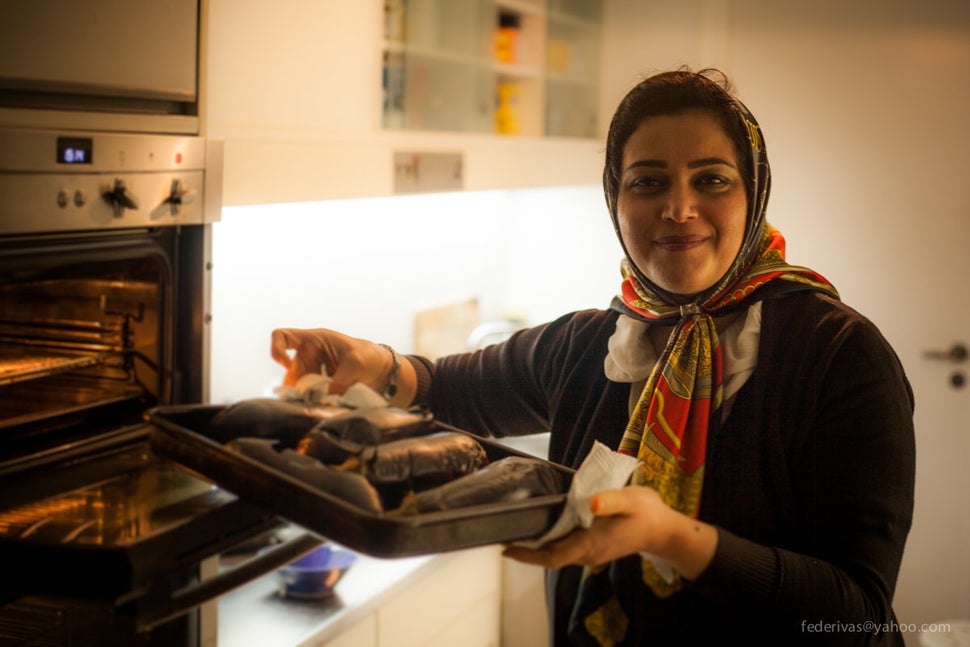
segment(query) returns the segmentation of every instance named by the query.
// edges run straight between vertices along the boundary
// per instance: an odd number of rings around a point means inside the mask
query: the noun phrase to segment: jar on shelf
[[[495,43],[495,57],[497,62],[512,64],[516,63],[518,58],[517,53],[518,40],[521,26],[521,19],[518,14],[507,11],[499,11]]]
[[[519,134],[520,130],[519,100],[520,90],[518,83],[506,81],[499,81],[496,86],[495,133],[512,135]]]

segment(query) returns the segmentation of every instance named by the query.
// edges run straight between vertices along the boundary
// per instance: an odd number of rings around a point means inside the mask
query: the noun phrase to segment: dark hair
[[[615,220],[620,178],[622,173],[623,153],[628,140],[647,117],[681,114],[686,111],[698,109],[708,112],[719,121],[726,134],[734,144],[742,178],[750,201],[753,185],[753,159],[746,128],[742,119],[729,81],[723,72],[712,68],[694,72],[684,68],[675,71],[665,72],[645,78],[630,90],[620,103],[612,118],[607,137],[603,181],[605,195],[610,212]]]

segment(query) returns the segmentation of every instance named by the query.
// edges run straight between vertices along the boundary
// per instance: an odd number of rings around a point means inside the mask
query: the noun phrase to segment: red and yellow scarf
[[[763,299],[803,290],[819,290],[838,298],[837,290],[822,276],[807,268],[789,265],[785,260],[785,241],[779,230],[764,222],[754,260],[739,279],[698,304],[670,305],[642,287],[626,262],[620,297],[613,306],[625,314],[655,324],[675,322],[666,346],[645,383],[617,451],[637,457],[641,462],[630,483],[655,488],[666,504],[687,515],[697,517],[700,509],[708,440],[720,422],[723,370],[721,350],[713,316],[729,313]],[[611,647],[624,644],[632,613],[650,596],[666,598],[683,588],[679,573],[666,578],[648,556],[632,555],[598,568],[585,568],[577,601],[570,620],[570,635],[577,644]]]
[[[676,306],[665,303],[643,290],[625,263],[621,298],[624,306],[645,321],[677,320],[666,347],[649,377],[636,405],[618,449],[620,453],[636,456],[643,464],[634,474],[633,483],[654,487],[669,506],[695,518],[700,506],[709,428],[718,423],[722,397],[723,368],[720,344],[712,316],[743,302],[748,303],[768,293],[805,289],[823,290],[837,297],[837,292],[825,278],[807,268],[789,265],[784,260],[785,240],[778,230],[765,222],[756,259],[739,280],[699,305]],[[644,580],[657,595],[665,597],[679,588],[679,580],[666,582],[647,559],[644,568]]]

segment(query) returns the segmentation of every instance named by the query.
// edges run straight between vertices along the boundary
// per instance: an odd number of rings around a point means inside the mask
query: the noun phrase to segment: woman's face
[[[644,120],[625,145],[617,202],[617,216],[621,236],[631,260],[656,285],[672,293],[694,295],[713,285],[726,273],[740,249],[744,236],[747,208],[747,198],[734,145],[713,116],[703,111],[692,111],[679,114],[651,117]]]

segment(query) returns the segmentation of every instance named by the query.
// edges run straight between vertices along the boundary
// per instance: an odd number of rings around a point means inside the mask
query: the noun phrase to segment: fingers
[[[608,491],[599,493],[593,496],[590,501],[590,508],[595,516],[613,516],[621,514],[625,514],[628,510],[625,497],[622,490],[618,491]]]
[[[546,565],[546,552],[541,549],[532,549],[516,546],[506,546],[503,550],[502,555],[511,559],[523,563],[551,568],[552,567]]]
[[[572,564],[596,566],[604,562],[605,553],[596,546],[598,535],[589,530],[578,529],[561,539],[547,544],[536,549],[530,549],[512,545],[505,548],[503,555],[517,561],[553,569]],[[590,501],[591,511],[598,517],[610,517],[628,514],[635,503],[630,493],[623,490],[602,492],[593,496]]]
[[[363,372],[363,368],[358,360],[353,356],[345,356],[339,363],[331,376],[331,381],[329,387],[331,393],[342,394],[352,385],[361,380],[361,376]]]
[[[298,351],[291,364],[284,379],[284,383],[291,386],[295,386],[302,377],[308,374],[316,374],[320,372],[320,362],[308,351]]]
[[[305,374],[319,373],[322,360],[321,356],[325,350],[321,347],[324,343],[324,331],[319,331],[295,329],[277,329],[272,331],[270,352],[273,359],[287,369],[283,381],[285,385],[294,386]]]
[[[313,361],[319,367],[319,361],[310,356],[316,355],[309,348],[307,331],[292,329],[275,329],[271,335],[271,356],[279,364],[287,369],[283,379],[283,384],[294,387],[304,374],[318,372],[318,368],[310,368]],[[288,351],[294,351],[293,355]]]
[[[277,329],[272,331],[271,338],[271,357],[278,363],[288,369],[291,367],[292,360],[286,350],[295,349],[295,344],[292,338],[292,333],[290,329]]]
[[[563,538],[544,545],[536,549],[532,549],[511,545],[506,547],[503,551],[503,555],[520,562],[541,566],[550,569],[556,569],[571,564],[596,565],[603,562],[588,531],[580,529],[572,532]]]
[[[502,554],[506,557],[522,563],[538,566],[548,569],[557,569],[569,564],[579,563],[580,562],[567,560],[562,557],[561,551],[555,550],[559,542],[555,542],[536,549],[532,549],[516,546],[509,546],[504,549]]]
[[[618,490],[601,492],[590,498],[590,509],[596,517],[611,517],[627,515],[643,515],[645,511],[653,514],[660,508],[666,507],[656,490],[642,486],[627,486]]]
[[[303,375],[320,373],[323,366],[331,378],[329,389],[332,394],[343,394],[353,383],[360,382],[371,384],[380,378],[384,351],[370,342],[349,337],[328,329],[302,329],[280,328],[271,333],[271,357],[287,369],[283,383],[293,387]]]

